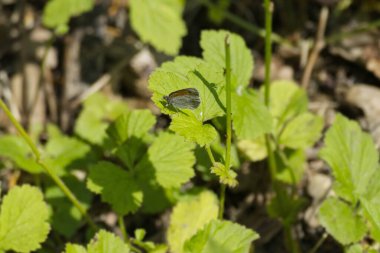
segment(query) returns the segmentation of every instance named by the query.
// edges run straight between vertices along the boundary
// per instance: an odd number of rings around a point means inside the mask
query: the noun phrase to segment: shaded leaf
[[[90,190],[98,194],[101,194],[102,200],[110,204],[113,210],[119,214],[124,215],[135,211],[142,205],[143,194],[141,189],[131,174],[117,166],[109,162],[99,162],[90,168],[87,186]]]

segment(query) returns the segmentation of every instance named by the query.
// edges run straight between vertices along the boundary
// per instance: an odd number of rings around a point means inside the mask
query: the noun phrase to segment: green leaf
[[[248,90],[248,92],[245,92],[241,95],[234,94],[232,98],[232,111],[233,127],[235,132],[239,139],[253,139],[257,138],[263,134],[272,131],[272,118],[269,112],[263,103],[259,98],[256,93],[252,90]]]
[[[208,8],[208,15],[209,17],[214,23],[219,24],[224,20],[226,12],[227,12],[229,7],[231,3],[231,0],[220,0],[215,4],[214,4],[209,7]]]
[[[49,156],[45,159],[45,163],[51,168],[55,170],[58,175],[62,175],[66,173],[70,165],[74,163],[77,160],[83,159],[85,156],[91,152],[91,147],[85,143],[75,138],[68,137],[63,135],[50,138],[46,145],[45,150]]]
[[[144,141],[140,139],[135,137],[130,137],[132,138],[129,138],[117,149],[116,154],[122,161],[126,167],[132,170],[145,153],[147,149],[147,145]]]
[[[185,242],[185,253],[214,253],[216,252],[221,253],[245,253],[249,252],[250,247],[253,240],[259,238],[259,235],[253,231],[235,223],[229,221],[213,220],[206,225],[203,229],[198,231],[191,239]]]
[[[226,169],[226,167],[221,163],[217,162],[213,164],[213,165],[211,168],[211,172],[219,177],[219,180],[221,184],[223,184],[233,187],[237,186],[238,182],[236,179],[237,175],[235,171],[230,168],[231,169]]]
[[[65,253],[87,253],[86,249],[82,246],[69,243],[67,243],[65,249]]]
[[[294,150],[286,149],[282,151],[276,151],[275,156],[277,163],[278,170],[276,176],[277,179],[289,184],[296,184],[300,182],[302,178],[305,171],[306,157],[305,153],[303,149]]]
[[[345,248],[345,253],[363,253],[364,251],[361,245],[359,244],[355,244],[350,246],[346,249]]]
[[[58,186],[57,187],[55,184],[48,187],[45,193],[46,200],[51,206],[53,210],[51,220],[53,230],[63,235],[67,238],[71,237],[83,223],[83,216],[79,211],[65,195]],[[88,209],[92,200],[93,196],[88,190],[83,182],[79,181],[78,179],[73,176],[66,177],[62,178],[65,183],[74,194],[80,202],[86,211]]]
[[[170,246],[171,252],[176,253],[180,253],[185,252],[183,248],[185,241],[189,239],[200,229],[210,221],[217,218],[218,214],[218,202],[216,196],[212,192],[208,191],[203,191],[198,195],[194,198],[182,200],[174,207],[172,215],[171,214],[170,224],[167,237]]]
[[[143,194],[141,189],[131,174],[117,166],[109,162],[100,162],[90,168],[87,186],[90,190],[96,193],[101,194],[102,200],[110,204],[111,204],[113,210],[120,215],[125,215],[132,212],[134,212],[142,205]]]
[[[177,114],[173,116],[171,125],[169,129],[186,138],[187,140],[195,142],[201,146],[208,145],[212,143],[216,139],[218,134],[213,126],[209,124],[202,124],[202,122],[197,120],[193,113],[189,112],[188,115],[179,115]]]
[[[11,135],[5,135],[0,137],[0,157],[6,157],[13,161],[18,167],[30,173],[36,174],[44,171],[41,166],[36,163],[30,148],[23,138],[19,136]]]
[[[194,172],[192,168],[195,162],[195,157],[193,151],[194,146],[191,142],[186,142],[184,138],[180,136],[163,132],[158,135],[148,150],[148,152],[137,166],[135,170],[139,173],[145,173],[149,174],[153,173],[158,183],[164,188],[179,187],[184,183],[194,176]]]
[[[176,72],[169,72],[160,70],[156,71],[150,76],[149,83],[149,87],[153,94],[152,99],[155,104],[160,108],[163,113],[171,115],[176,114],[182,115],[175,108],[168,107],[164,97],[175,91],[187,88],[195,88],[198,90],[201,102],[199,107],[192,111],[198,120],[204,122],[211,119],[225,114],[224,103],[225,97],[222,72],[214,67],[205,63],[198,65],[196,70],[188,72],[186,78],[177,74]]]
[[[184,0],[130,0],[130,12],[132,28],[138,33],[142,41],[151,43],[156,49],[170,55],[174,55],[178,53],[182,43],[182,37],[187,33],[185,24],[181,17],[184,6]]]
[[[323,126],[323,120],[320,116],[316,116],[308,112],[296,116],[286,125],[284,130],[281,134],[279,138],[278,143],[290,148],[297,149],[301,148],[303,149],[313,145],[320,137]]]
[[[275,129],[279,130],[284,126],[286,122],[299,114],[307,111],[307,107],[308,101],[307,96],[304,90],[300,88],[297,84],[291,81],[276,81],[271,83],[270,88],[270,101],[269,105],[270,111],[275,120]],[[261,90],[262,95],[264,92],[264,87]]]
[[[200,44],[203,50],[203,57],[207,62],[220,68],[221,69],[225,69],[225,48],[224,44],[225,40],[227,34],[229,34],[231,55],[231,72],[233,76],[237,80],[234,83],[233,89],[236,91],[240,91],[249,84],[249,81],[252,75],[253,69],[253,59],[252,55],[250,51],[247,47],[243,39],[239,35],[222,30],[218,31],[209,30],[207,31],[202,31]]]
[[[123,242],[123,241],[119,236],[118,238],[115,234],[105,231],[106,230],[102,230],[96,234],[96,240],[94,240],[88,245],[87,249],[88,253],[129,253],[130,251],[129,246]]]
[[[306,203],[305,199],[297,196],[294,196],[285,191],[272,198],[271,201],[267,207],[268,212],[271,217],[275,218],[280,219],[282,224],[285,226],[290,226],[296,222],[298,218],[300,211],[305,207]]]
[[[366,232],[366,226],[364,222],[359,215],[355,214],[351,207],[345,203],[336,198],[330,197],[324,201],[322,205],[319,210],[319,217],[321,223],[332,236],[342,244],[348,244],[352,243],[357,242],[363,238]]]
[[[205,63],[202,59],[196,57],[186,56],[177,56],[173,61],[169,61],[162,64],[159,70],[173,73],[186,80],[189,72],[192,71],[196,70],[198,66]]]
[[[369,200],[368,198],[361,198],[361,203],[363,206],[364,211],[365,209],[365,215],[371,223],[371,230],[373,238],[379,240],[380,236],[380,212],[379,208],[380,200],[380,196],[377,197],[379,198]],[[368,184],[372,186],[374,184]],[[378,184],[378,181],[375,183]]]
[[[127,253],[131,252],[128,245],[122,241],[122,239],[111,233],[104,230],[100,230],[96,235],[94,239],[87,245],[87,250],[83,247],[79,245],[71,244],[66,244],[65,253]]]
[[[85,140],[89,141],[89,142],[94,144],[101,145],[106,137],[106,133],[105,131],[109,124],[107,122],[113,121],[115,119],[123,113],[127,112],[127,107],[125,103],[119,100],[112,99],[112,100],[108,98],[103,95],[96,93],[88,98],[84,103],[84,107],[79,116],[76,122],[75,127],[75,133]]]
[[[44,9],[43,16],[43,24],[50,28],[57,28],[63,25],[67,25],[71,17],[79,15],[92,9],[94,4],[94,0],[50,0],[46,5]]]
[[[38,188],[27,185],[13,187],[3,199],[0,215],[0,250],[6,251],[11,250],[19,252],[28,252],[33,251],[41,247],[41,243],[45,241],[50,229],[49,223],[47,222],[49,214],[47,205],[43,200],[43,196]]]
[[[349,120],[341,115],[337,115],[333,125],[326,134],[325,141],[325,147],[320,151],[320,155],[329,165],[332,169],[335,177],[334,188],[338,195],[353,203],[357,201],[360,196],[366,196],[370,190],[369,187],[371,180],[376,174],[379,168],[378,162],[379,160],[379,155],[369,134],[363,133],[357,123]]]
[[[264,135],[257,138],[250,140],[239,140],[237,145],[239,150],[251,161],[258,161],[262,160],[267,157],[267,152]]]
[[[106,131],[111,140],[118,145],[122,143],[133,136],[139,138],[143,136],[155,125],[156,119],[154,115],[148,110],[134,110],[124,114],[120,116],[108,127]]]

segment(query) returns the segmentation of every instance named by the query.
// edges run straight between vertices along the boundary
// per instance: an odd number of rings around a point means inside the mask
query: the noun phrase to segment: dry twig
[[[306,66],[302,77],[302,87],[306,90],[308,87],[310,80],[311,74],[319,55],[321,51],[325,46],[325,41],[324,37],[328,18],[329,11],[327,7],[325,6],[321,9],[319,18],[318,29],[316,39],[314,46],[310,55]]]

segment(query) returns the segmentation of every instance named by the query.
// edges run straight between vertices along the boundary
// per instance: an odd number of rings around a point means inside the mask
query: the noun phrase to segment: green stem
[[[264,83],[265,87],[265,102],[266,106],[269,106],[270,96],[270,79],[271,69],[270,71],[272,52],[272,37],[271,39],[272,33],[272,14],[273,8],[272,4],[270,0],[265,0],[265,28],[266,32],[265,41],[265,79]]]
[[[271,67],[272,49],[272,40],[271,36],[272,32],[272,22],[273,6],[271,0],[264,0],[265,16],[265,27],[266,31],[265,42],[265,79],[264,83],[265,95],[265,103],[268,108],[270,105],[270,76],[271,72],[270,65]],[[278,170],[276,161],[274,155],[274,151],[271,146],[271,135],[266,133],[265,137],[266,147],[268,155],[269,166],[273,187],[279,202],[279,206],[282,210],[286,210],[286,203],[284,203],[285,198],[284,197],[286,193],[279,183],[276,179],[277,172]],[[291,229],[289,225],[285,225],[285,238],[289,251],[295,253],[299,252],[297,247],[296,242],[292,237]]]
[[[315,245],[309,252],[309,253],[313,253],[317,252],[317,251],[326,239],[328,236],[327,232],[326,234],[325,232]]]
[[[211,145],[206,145],[205,148],[207,152],[211,162],[212,162],[212,165],[216,164],[214,163],[216,162],[211,149],[210,146]]]
[[[225,196],[226,185],[225,184],[221,184],[220,193],[220,199],[219,212],[218,217],[221,221],[223,218],[224,212]]]
[[[123,238],[124,242],[129,242],[129,239],[127,234],[124,220],[122,215],[119,215],[118,217],[118,221],[119,225]]]
[[[231,86],[231,71],[230,40],[228,34],[225,39],[225,55],[226,55],[225,59],[226,63],[226,108],[226,128],[227,132],[226,141],[226,148],[225,167],[228,171],[230,168],[231,153],[232,131],[231,109],[231,95],[232,91]]]
[[[86,220],[92,228],[92,229],[97,230],[97,226],[95,224],[91,219],[83,207],[75,196],[60,178],[55,174],[53,170],[46,165],[42,160],[41,162],[41,156],[36,145],[33,142],[29,136],[24,129],[14,117],[7,107],[4,102],[0,98],[0,106],[8,117],[12,123],[16,128],[22,137],[27,143],[31,149],[35,156],[37,162],[46,172],[56,184],[63,192],[66,196],[80,212],[84,216]]]
[[[285,232],[285,238],[287,245],[288,250],[289,248],[289,252],[295,253],[299,253],[300,251],[298,244],[293,239],[292,231],[291,230],[291,226],[287,225],[284,226]]]
[[[230,168],[231,154],[232,132],[231,106],[231,95],[232,91],[231,86],[231,63],[230,42],[229,35],[227,35],[225,39],[225,55],[226,77],[226,131],[226,144],[225,165],[225,169],[228,171]],[[223,219],[224,209],[225,197],[226,185],[223,184],[221,186],[220,197],[219,219]]]
[[[223,11],[223,14],[225,18],[233,23],[238,26],[260,37],[264,38],[265,36],[265,30],[256,26],[255,25],[232,13],[226,10],[227,11]],[[289,45],[291,45],[291,43],[277,34],[272,33],[273,39],[273,41],[277,43],[281,43]],[[205,5],[206,7],[210,9],[215,7],[215,4],[208,0],[200,0],[201,4]]]

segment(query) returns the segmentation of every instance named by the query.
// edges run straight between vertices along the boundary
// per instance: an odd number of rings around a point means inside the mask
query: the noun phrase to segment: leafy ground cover
[[[175,253],[316,252],[378,252],[380,248],[380,212],[379,127],[380,97],[379,50],[377,45],[380,5],[375,1],[231,1],[133,0],[127,1],[57,0],[28,2],[8,0],[0,4],[0,34],[4,35],[0,45],[0,167],[1,191],[0,214],[0,252],[55,252],[78,253],[126,252]]]

